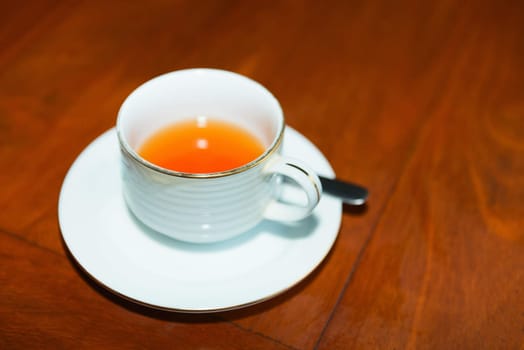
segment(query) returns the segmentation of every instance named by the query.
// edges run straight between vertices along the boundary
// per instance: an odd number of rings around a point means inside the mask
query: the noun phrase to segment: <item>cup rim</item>
[[[186,178],[216,178],[228,176],[244,172],[259,165],[276,152],[279,148],[283,141],[285,126],[285,118],[280,104],[273,94],[260,83],[243,75],[230,71],[212,68],[191,68],[187,69],[177,70],[159,75],[143,83],[133,90],[126,98],[122,104],[117,115],[116,130],[118,141],[119,139],[120,148],[124,153],[142,165],[158,173],[170,176]],[[204,74],[209,72],[235,76],[259,87],[273,99],[277,108],[280,119],[280,124],[278,127],[277,133],[270,145],[266,147],[264,152],[255,159],[239,167],[223,171],[206,173],[194,173],[177,171],[161,167],[142,158],[129,144],[123,135],[122,126],[122,109],[126,102],[139,90],[156,80],[165,78],[174,74],[186,73],[192,71],[196,73]]]

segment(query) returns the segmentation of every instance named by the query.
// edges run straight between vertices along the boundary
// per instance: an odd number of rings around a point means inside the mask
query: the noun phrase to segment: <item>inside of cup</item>
[[[126,99],[119,112],[117,123],[117,128],[123,139],[135,152],[147,138],[160,129],[180,121],[200,117],[214,118],[240,126],[259,139],[262,144],[268,149],[275,142],[283,128],[283,116],[281,108],[278,102],[269,91],[259,84],[243,76],[230,72],[212,69],[189,69],[165,74],[147,82],[139,87]]]

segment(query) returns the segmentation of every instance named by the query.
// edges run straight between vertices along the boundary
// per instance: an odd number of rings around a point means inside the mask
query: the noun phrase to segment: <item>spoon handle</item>
[[[324,192],[335,196],[341,198],[343,202],[352,205],[362,205],[366,202],[368,195],[368,190],[361,186],[347,182],[336,179],[331,179],[319,176]]]

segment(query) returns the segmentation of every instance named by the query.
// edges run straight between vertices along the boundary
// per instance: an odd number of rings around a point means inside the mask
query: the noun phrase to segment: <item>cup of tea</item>
[[[301,220],[309,215],[320,200],[322,189],[318,176],[301,161],[283,156],[281,152],[285,129],[283,112],[277,99],[262,85],[244,76],[228,71],[198,68],[176,71],[159,76],[141,85],[126,98],[119,111],[116,126],[122,157],[123,196],[129,209],[139,221],[156,231],[179,240],[196,243],[207,243],[225,240],[246,232],[263,220],[290,221]],[[305,203],[290,203],[279,200],[279,194],[285,183],[282,178],[289,178],[305,193]]]

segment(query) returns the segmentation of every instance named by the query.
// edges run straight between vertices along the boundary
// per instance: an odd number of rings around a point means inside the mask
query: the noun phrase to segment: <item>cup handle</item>
[[[296,204],[286,203],[281,202],[277,199],[273,199],[269,204],[264,214],[265,219],[280,221],[297,221],[303,219],[309,215],[319,202],[322,194],[322,186],[318,177],[314,171],[300,161],[289,157],[276,156],[266,170],[271,176],[277,175],[281,175],[290,179],[297,183],[300,188],[304,191],[308,203],[304,206]],[[275,186],[284,186],[280,183]]]

